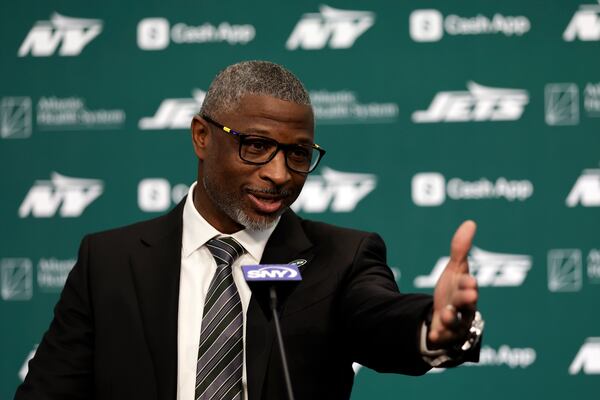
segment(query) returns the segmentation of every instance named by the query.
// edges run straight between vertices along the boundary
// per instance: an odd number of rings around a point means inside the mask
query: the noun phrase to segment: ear
[[[200,160],[204,160],[207,151],[207,147],[210,140],[209,132],[210,133],[208,124],[201,116],[195,115],[191,123],[192,143],[193,141],[194,150],[197,156]]]

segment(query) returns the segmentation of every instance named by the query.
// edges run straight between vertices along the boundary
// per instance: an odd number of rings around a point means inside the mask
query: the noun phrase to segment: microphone
[[[294,400],[291,380],[286,355],[279,319],[277,308],[278,301],[275,286],[285,284],[285,282],[297,282],[302,280],[300,272],[297,266],[293,264],[262,264],[258,265],[250,265],[242,266],[243,275],[249,286],[264,285],[269,287],[270,308],[272,312],[283,370],[288,396],[289,400]]]

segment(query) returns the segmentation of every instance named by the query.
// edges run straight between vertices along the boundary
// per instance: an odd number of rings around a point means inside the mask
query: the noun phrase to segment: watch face
[[[470,327],[467,339],[461,347],[461,351],[466,351],[478,343],[479,341],[485,324],[480,312],[476,311],[475,315]]]

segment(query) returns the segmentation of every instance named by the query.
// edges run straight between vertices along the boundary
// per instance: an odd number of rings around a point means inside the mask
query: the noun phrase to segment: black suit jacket
[[[15,399],[145,399],[176,399],[177,369],[177,324],[182,234],[183,201],[171,213],[159,218],[118,229],[86,236],[80,247],[78,261],[71,272],[55,309],[54,318],[29,366],[29,374],[17,391]],[[357,362],[378,371],[416,375],[425,373],[430,367],[420,357],[417,338],[418,329],[432,303],[431,296],[418,294],[400,294],[390,269],[386,266],[385,247],[379,236],[301,219],[288,210],[269,239],[261,263],[286,263],[299,258],[307,261],[300,269],[304,279],[298,284],[279,290],[281,322],[296,399],[349,399],[353,380],[352,362]],[[249,400],[286,398],[278,348],[275,342],[274,325],[268,309],[266,292],[259,290],[253,292],[247,313],[246,350]]]

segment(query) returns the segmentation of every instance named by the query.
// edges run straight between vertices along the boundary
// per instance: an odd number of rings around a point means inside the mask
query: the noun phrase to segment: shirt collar
[[[183,212],[182,256],[186,258],[212,238],[216,236],[225,235],[213,227],[198,211],[195,207],[193,201],[193,196],[196,183],[195,181],[189,189]],[[226,236],[231,236],[236,239],[255,260],[256,262],[260,262],[268,240],[279,222],[280,218],[279,216],[276,222],[272,227],[264,230],[257,231],[246,229],[237,232]]]

